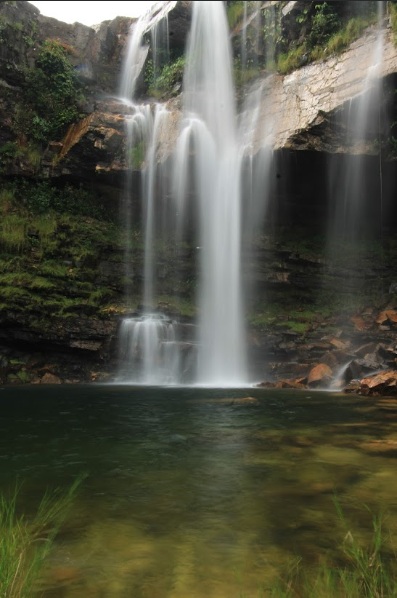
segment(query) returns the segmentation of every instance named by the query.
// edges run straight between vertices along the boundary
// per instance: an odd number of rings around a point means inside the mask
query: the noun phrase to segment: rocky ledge
[[[335,336],[310,332],[306,341],[290,339],[278,344],[276,351],[284,350],[284,360],[269,362],[269,369],[273,378],[264,380],[257,385],[263,388],[289,388],[299,390],[312,389],[338,391],[366,396],[393,396],[397,394],[397,346],[396,342],[397,322],[397,310],[392,303],[387,305],[380,311],[369,309],[351,318],[349,323],[345,322],[343,328],[336,329]],[[324,322],[318,324],[320,329]]]

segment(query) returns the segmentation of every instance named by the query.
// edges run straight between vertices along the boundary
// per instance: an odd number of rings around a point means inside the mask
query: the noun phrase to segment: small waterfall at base
[[[175,322],[161,314],[153,313],[145,313],[140,316],[126,318],[121,322],[119,351],[120,365],[120,379],[131,380],[131,372],[136,372],[133,379],[134,383],[156,385],[171,385],[181,381],[180,371],[185,366],[182,362],[182,347],[176,338],[176,329]]]

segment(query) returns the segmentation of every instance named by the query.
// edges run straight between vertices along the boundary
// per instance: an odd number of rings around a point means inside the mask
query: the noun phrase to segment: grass
[[[26,313],[40,311],[63,317],[73,311],[78,312],[81,307],[90,311],[102,309],[107,301],[118,295],[118,289],[108,286],[106,278],[101,286],[98,282],[98,265],[110,254],[120,255],[122,248],[119,237],[119,230],[116,225],[85,216],[78,216],[67,213],[58,213],[53,210],[43,213],[32,213],[15,194],[11,188],[0,192],[0,288],[2,300],[0,307],[5,311],[22,311]]]
[[[322,60],[334,54],[338,54],[345,50],[351,43],[360,37],[364,30],[375,22],[376,15],[367,18],[355,17],[349,20],[342,28],[332,35],[325,44],[310,47],[306,41],[301,45],[291,49],[287,52],[280,55],[277,60],[277,68],[278,72],[285,75],[299,68],[304,64],[307,64],[315,61]]]
[[[7,598],[32,598],[47,558],[52,551],[55,539],[67,517],[78,489],[85,476],[79,476],[67,491],[62,492],[59,488],[53,491],[47,491],[41,500],[35,513],[30,517],[19,513],[18,499],[20,495],[21,485],[17,483],[11,495],[7,497],[3,494],[0,499],[0,596]]]
[[[329,550],[326,556],[313,565],[305,564],[301,558],[293,558],[275,582],[258,589],[256,596],[278,598],[392,598],[397,596],[397,562],[390,533],[385,526],[385,515],[381,512],[376,515],[364,504],[365,513],[370,516],[371,527],[361,526],[355,531],[354,526],[345,514],[338,499],[334,497],[336,516],[335,534],[339,539],[337,546]],[[46,492],[34,513],[28,516],[21,514],[18,502],[21,486],[17,485],[8,498],[3,494],[0,498],[0,595],[4,598],[31,598],[39,594],[41,579],[46,562],[54,547],[54,543],[69,513],[78,489],[85,476],[81,476],[65,491],[56,490]],[[247,595],[242,591],[238,594],[242,598]]]
[[[372,530],[370,538],[364,537],[363,533],[353,532],[351,524],[345,515],[338,500],[334,499],[339,525],[336,531],[341,533],[341,543],[332,560],[326,560],[316,566],[304,567],[300,558],[295,559],[289,566],[287,571],[266,595],[275,598],[392,598],[397,596],[397,561],[393,552],[389,535],[384,528],[384,514],[375,515],[365,506],[372,519]]]
[[[14,251],[18,253],[22,251],[26,244],[26,219],[22,216],[18,214],[9,214],[2,218],[2,222],[0,226],[0,246],[8,250]]]

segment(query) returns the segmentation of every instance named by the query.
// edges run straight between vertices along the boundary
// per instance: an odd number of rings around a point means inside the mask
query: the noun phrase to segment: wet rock
[[[397,370],[389,370],[381,372],[369,377],[361,379],[360,384],[360,394],[367,395],[393,395],[397,394]]]
[[[349,393],[359,393],[361,387],[361,383],[359,379],[353,379],[348,382],[344,388],[344,392]]]
[[[377,324],[382,325],[388,324],[389,325],[393,326],[397,325],[397,310],[393,309],[387,309],[389,310],[382,311],[379,315],[376,321]]]
[[[60,378],[54,374],[50,373],[51,372],[47,372],[41,377],[40,382],[40,384],[61,384],[62,382]]]
[[[283,379],[275,381],[264,381],[260,382],[257,386],[263,388],[287,389],[291,389],[302,390],[306,388],[306,379]]]
[[[332,378],[332,370],[327,364],[321,363],[313,367],[310,371],[307,380],[308,387],[328,386]]]

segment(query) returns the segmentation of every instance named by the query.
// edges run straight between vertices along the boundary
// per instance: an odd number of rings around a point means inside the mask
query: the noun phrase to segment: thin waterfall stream
[[[368,241],[379,237],[382,226],[381,205],[374,205],[373,198],[375,192],[374,185],[369,178],[368,157],[376,153],[380,135],[379,126],[379,110],[381,110],[382,88],[382,79],[378,76],[383,57],[385,34],[383,24],[386,12],[386,2],[377,2],[377,21],[373,28],[373,38],[366,69],[363,73],[363,82],[361,91],[346,104],[340,115],[340,123],[345,131],[345,144],[351,153],[341,160],[339,155],[329,156],[328,179],[329,204],[328,227],[328,252],[332,261],[343,260],[353,273],[365,266],[365,259],[370,249]],[[352,294],[356,295],[363,291],[354,277],[350,281]]]

